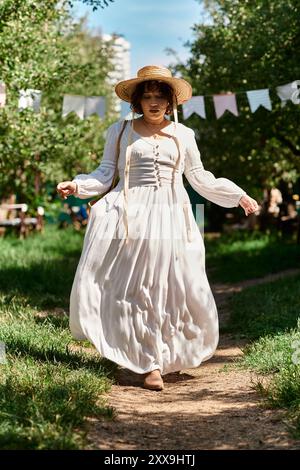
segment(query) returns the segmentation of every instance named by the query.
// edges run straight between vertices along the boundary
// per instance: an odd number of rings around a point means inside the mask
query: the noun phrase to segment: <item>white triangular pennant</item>
[[[231,94],[227,94],[213,95],[213,99],[215,108],[216,115],[218,119],[223,115],[226,110],[230,111],[232,113],[236,116],[238,116],[238,112],[237,108],[236,97],[234,93],[229,93]]]
[[[84,96],[76,95],[64,95],[63,100],[63,106],[62,117],[68,116],[67,115],[72,112],[75,112],[80,119],[84,119],[85,98]]]
[[[204,119],[206,119],[205,107],[204,100],[204,96],[194,96],[189,100],[182,105],[183,115],[183,119],[187,119],[194,113],[198,114],[198,115]]]
[[[285,106],[288,100],[290,100],[295,104],[299,104],[299,103],[298,99],[300,90],[298,89],[298,85],[300,82],[299,80],[294,80],[296,81],[280,86],[276,87],[277,93],[281,100],[281,107]]]
[[[90,96],[92,97],[87,97],[85,98],[85,102],[84,117],[87,117],[93,114],[97,114],[99,117],[104,118],[105,114],[105,98],[101,96]]]
[[[247,91],[247,96],[249,103],[252,114],[253,113],[260,107],[258,106],[262,106],[271,111],[272,107],[269,94],[269,89],[258,89],[260,90],[255,90]]]
[[[39,90],[29,89],[23,90],[23,89],[19,91],[20,95],[18,103],[18,109],[21,110],[28,108],[30,108],[37,112],[39,111],[40,107],[41,100],[41,96],[42,92]]]

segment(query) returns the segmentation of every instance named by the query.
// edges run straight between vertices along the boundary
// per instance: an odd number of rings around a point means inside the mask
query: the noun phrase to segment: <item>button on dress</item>
[[[171,122],[163,131],[168,136],[156,139],[139,135],[128,122],[121,139],[118,166],[120,180],[115,187],[92,206],[86,228],[82,251],[75,275],[70,296],[70,312],[69,323],[72,336],[77,340],[87,339],[94,344],[100,355],[139,374],[143,374],[159,368],[162,375],[183,369],[196,367],[213,356],[218,344],[219,335],[217,307],[207,277],[205,267],[205,245],[192,211],[188,194],[183,184],[183,172],[191,185],[201,196],[223,207],[238,207],[240,198],[247,193],[228,178],[217,178],[210,172],[204,169],[193,130],[183,125]],[[109,189],[112,182],[116,163],[117,141],[122,125],[121,120],[108,128],[102,161],[98,168],[90,174],[79,174],[73,180],[78,184],[75,196],[83,199],[100,195]]]

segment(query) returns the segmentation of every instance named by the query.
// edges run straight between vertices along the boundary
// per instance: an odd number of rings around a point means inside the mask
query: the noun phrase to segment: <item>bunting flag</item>
[[[296,81],[292,82],[292,88],[296,89],[295,90],[292,94],[291,99],[294,104],[300,104],[300,88],[298,88],[298,85],[300,85],[300,80],[294,80]]]
[[[92,96],[90,97],[86,97],[85,100],[84,113],[84,117],[87,117],[93,114],[97,114],[99,117],[104,118],[105,114],[105,99],[104,97],[96,96]]]
[[[69,113],[74,112],[75,112],[80,119],[84,119],[85,98],[83,96],[77,95],[67,95],[69,94],[63,96],[63,104],[62,117],[66,117]]]
[[[187,102],[182,104],[183,115],[183,119],[187,119],[194,113],[198,114],[198,115],[204,119],[206,119],[205,107],[204,100],[204,96],[194,96]]]
[[[286,105],[287,101],[291,100],[295,104],[299,104],[299,101],[295,103],[299,94],[299,91],[297,85],[299,84],[299,80],[294,80],[296,81],[280,86],[276,87],[277,93],[281,100],[281,107],[283,107]]]
[[[235,93],[231,93],[227,94],[213,95],[213,99],[217,118],[218,120],[224,113],[227,109],[229,111],[236,116],[238,116],[237,106]]]
[[[205,97],[213,97],[214,106],[217,119],[219,119],[227,110],[236,116],[239,115],[237,107],[236,95],[246,93],[252,114],[261,106],[270,111],[272,110],[272,106],[268,88],[254,90],[231,92],[221,94],[209,95],[192,96],[190,100],[182,104],[183,119],[187,119],[194,113],[206,120]],[[64,117],[73,111],[81,120],[93,114],[97,114],[101,118],[105,117],[106,98],[102,96],[91,96],[71,95],[67,94],[63,96],[63,103],[62,116]],[[295,105],[300,105],[300,80],[293,80],[295,81],[276,87],[277,94],[281,101],[281,107],[284,107],[289,100]],[[30,89],[22,90],[19,93],[19,101],[18,106],[19,110],[31,108],[36,112],[40,111],[41,98],[42,94],[41,90]],[[132,119],[132,114],[129,103],[121,101],[120,106],[114,110],[119,111],[122,119]],[[4,108],[6,104],[6,84],[0,81],[0,108]],[[141,117],[136,112],[134,118]]]
[[[42,92],[39,90],[29,89],[25,89],[27,90],[20,90],[20,95],[18,103],[18,109],[21,110],[28,108],[30,108],[37,112],[40,110],[41,96]]]
[[[204,97],[213,97],[215,112],[218,119],[223,115],[226,110],[227,110],[238,116],[236,97],[237,94],[246,93],[252,114],[261,106],[270,111],[272,110],[272,106],[269,93],[269,88],[252,90],[242,92],[234,92],[236,93],[229,92],[224,94],[214,95],[209,94],[197,96],[193,96],[190,100],[182,105],[183,119],[188,119],[194,112],[205,119],[205,110]],[[281,107],[285,106],[288,100],[291,100],[295,105],[300,104],[300,88],[297,87],[300,85],[300,80],[294,80],[296,81],[280,86],[276,87],[277,93],[281,100]]]
[[[67,115],[72,112],[75,112],[80,119],[83,119],[93,114],[97,114],[98,116],[103,118],[105,114],[105,98],[98,96],[85,97],[80,95],[67,95],[69,94],[65,95],[64,94],[63,103],[62,117],[68,116]]]
[[[261,106],[271,111],[272,107],[269,94],[269,89],[258,89],[260,90],[255,90],[247,91],[247,96],[249,103],[252,114],[253,113]]]
[[[4,82],[0,82],[0,108],[3,108],[5,106],[6,100],[6,87]]]

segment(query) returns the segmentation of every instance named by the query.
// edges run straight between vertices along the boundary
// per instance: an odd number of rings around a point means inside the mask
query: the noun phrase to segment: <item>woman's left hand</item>
[[[256,200],[247,195],[243,195],[245,196],[242,196],[239,202],[239,205],[244,209],[245,213],[246,217],[247,216],[250,214],[259,210],[259,206]]]

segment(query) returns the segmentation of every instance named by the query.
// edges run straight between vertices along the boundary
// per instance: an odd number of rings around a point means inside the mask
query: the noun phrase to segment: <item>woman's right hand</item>
[[[242,196],[239,202],[239,205],[244,209],[245,213],[246,217],[247,216],[252,213],[256,212],[259,210],[259,206],[256,200],[252,198],[248,195],[247,194],[243,196]]]
[[[77,184],[74,182],[68,181],[64,181],[60,183],[56,186],[57,191],[62,198],[65,199],[69,196],[74,194],[77,190]]]

